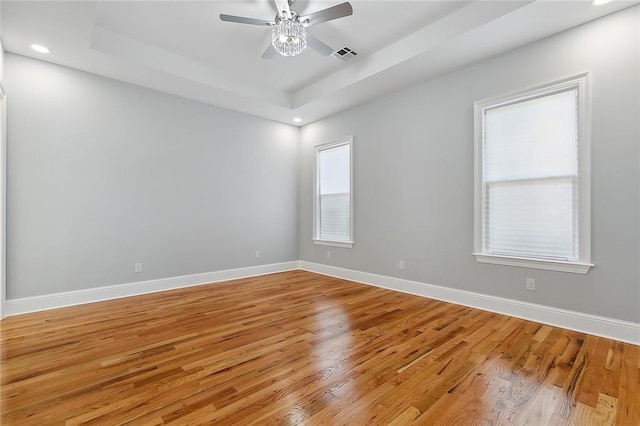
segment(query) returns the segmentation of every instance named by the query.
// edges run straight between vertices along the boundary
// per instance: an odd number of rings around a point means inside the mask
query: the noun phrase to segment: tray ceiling
[[[274,4],[266,0],[222,1],[68,1],[6,1],[2,2],[2,40],[5,50],[223,107],[291,124],[299,116],[303,125],[460,67],[584,23],[634,4],[639,1],[615,1],[597,8],[588,1],[396,1],[352,0],[354,15],[310,27],[309,31],[336,50],[346,45],[358,52],[357,56],[345,61],[331,56],[323,57],[310,48],[297,57],[276,57],[271,60],[260,59],[270,40],[270,28],[222,22],[217,16],[221,13],[272,20],[275,14]],[[340,3],[310,0],[294,2],[293,9],[301,13],[310,13]],[[52,50],[47,56],[29,49],[31,43],[44,44]]]

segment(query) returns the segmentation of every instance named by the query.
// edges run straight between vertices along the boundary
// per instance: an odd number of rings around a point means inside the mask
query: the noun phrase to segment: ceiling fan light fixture
[[[296,20],[290,19],[283,19],[272,26],[272,45],[278,53],[284,56],[295,56],[301,53],[307,46],[306,31],[303,25]]]

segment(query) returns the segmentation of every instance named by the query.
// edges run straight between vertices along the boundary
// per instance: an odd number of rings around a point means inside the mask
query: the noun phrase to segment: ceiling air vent
[[[356,56],[357,56],[358,53],[353,50],[349,47],[345,46],[335,51],[332,55],[333,56],[344,61],[352,58]]]

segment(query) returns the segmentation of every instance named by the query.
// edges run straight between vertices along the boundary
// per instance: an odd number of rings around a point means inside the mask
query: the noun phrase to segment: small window
[[[320,145],[315,148],[315,162],[316,166],[314,208],[314,243],[344,247],[352,247],[353,243],[352,208],[352,140],[349,138],[332,143]]]
[[[587,74],[516,95],[476,103],[476,166],[475,254],[477,261],[587,274],[590,267],[589,160]]]

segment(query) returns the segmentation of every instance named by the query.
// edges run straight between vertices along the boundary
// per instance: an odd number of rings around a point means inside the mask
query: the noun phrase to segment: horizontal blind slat
[[[320,239],[331,241],[349,241],[350,237],[350,196],[347,192],[342,194],[325,194],[320,196]]]

